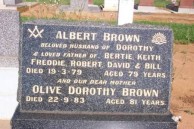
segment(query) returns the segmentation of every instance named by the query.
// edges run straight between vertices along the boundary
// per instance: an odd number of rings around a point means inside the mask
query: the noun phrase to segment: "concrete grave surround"
[[[4,0],[5,5],[9,5],[13,6],[17,4],[22,3],[22,0]]]
[[[2,67],[18,67],[18,60],[19,42],[20,33],[19,35],[20,29],[19,14],[20,13],[14,10],[9,10],[5,9],[7,10],[0,10],[0,29],[1,27],[0,36],[0,57],[1,55],[0,62],[1,62],[0,65]]]
[[[139,9],[134,11],[136,12],[140,12],[149,13],[171,13],[171,12],[164,9],[158,8],[153,6],[154,4],[154,0],[140,0],[138,8]]]
[[[0,89],[0,99],[1,103],[0,110],[0,119],[9,120],[10,120],[15,110],[15,107],[17,107],[16,94],[18,83],[18,71],[19,63],[18,59],[19,43],[20,27],[19,16],[19,12],[16,11],[15,8],[9,7],[4,6],[6,5],[0,5],[0,80],[1,84]]]
[[[181,0],[180,3],[179,10],[178,8],[178,13],[187,14],[194,14],[194,0]]]
[[[194,14],[194,9],[192,8],[179,8],[178,11],[178,13],[185,14]]]
[[[0,119],[3,120],[11,120],[11,119],[18,104],[17,99],[16,101],[17,95],[16,97],[17,93],[18,79],[18,75],[19,69],[14,67],[10,68],[0,67],[0,80],[1,84],[0,91],[0,99],[1,103],[0,110]]]
[[[0,0],[0,10],[5,10],[3,9],[10,10],[16,10],[16,7],[14,7],[12,6],[13,7],[8,6],[10,7],[7,7],[5,2],[3,1],[5,0]]]

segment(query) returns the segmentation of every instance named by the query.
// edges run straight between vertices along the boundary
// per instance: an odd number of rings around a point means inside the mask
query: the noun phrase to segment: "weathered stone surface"
[[[0,10],[0,31],[0,53],[1,61],[0,66],[3,67],[17,67],[18,65],[18,59],[19,40],[20,36],[19,38],[20,33],[19,35],[20,29],[19,31],[20,26],[19,17],[19,12],[14,10]]]
[[[34,21],[23,24],[23,33],[20,58],[20,78],[19,99],[21,107],[21,111],[34,112],[84,113],[95,113],[102,114],[106,113],[117,114],[130,114],[134,113],[149,114],[164,114],[169,113],[169,100],[171,88],[172,60],[172,31],[168,28],[149,26],[135,25],[133,24],[121,26],[116,26],[105,24],[101,24],[82,22],[42,21]]]
[[[146,115],[148,116],[142,115],[133,115],[129,116],[113,115],[77,115],[73,114],[69,115],[53,114],[48,114],[28,113],[23,113],[19,112],[19,108],[14,115],[12,119],[11,126],[12,124],[12,129],[175,129],[177,128],[177,124],[171,119],[172,115]]]
[[[22,2],[22,0],[4,0],[5,5],[14,5],[18,4]]]

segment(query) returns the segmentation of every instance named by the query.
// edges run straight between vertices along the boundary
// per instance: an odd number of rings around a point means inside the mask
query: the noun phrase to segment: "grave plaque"
[[[120,26],[116,26],[103,23],[83,22],[67,22],[55,20],[37,20],[29,22],[23,24],[20,48],[20,72],[18,96],[19,105],[11,121],[12,129],[70,129],[130,129],[176,129],[177,124],[172,120],[172,116],[169,111],[169,101],[171,86],[172,44],[172,31],[168,28],[130,24]]]
[[[109,113],[114,114],[131,114],[135,113],[144,114],[169,114],[169,100],[171,87],[172,43],[172,31],[167,28],[162,28],[138,25],[113,26],[106,24],[60,22],[46,21],[36,21],[23,24],[23,32],[20,59],[20,76],[19,99],[21,111],[25,112],[74,113],[78,113],[86,114],[90,113],[103,114]]]

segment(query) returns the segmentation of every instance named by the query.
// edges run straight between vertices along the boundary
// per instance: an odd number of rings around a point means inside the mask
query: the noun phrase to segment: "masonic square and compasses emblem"
[[[29,29],[28,28],[28,32],[30,32],[30,36],[28,37],[32,37],[37,38],[39,37],[42,38],[42,34],[44,31],[44,29],[39,30],[38,27],[39,26],[35,26],[33,30]]]

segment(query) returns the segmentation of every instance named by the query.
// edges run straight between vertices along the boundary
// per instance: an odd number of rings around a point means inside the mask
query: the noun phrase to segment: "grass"
[[[56,4],[56,3],[64,5],[69,5],[70,4],[70,0],[24,0],[22,1],[29,2],[36,2],[41,3],[52,4]]]
[[[57,1],[58,4],[69,5],[70,4],[70,0],[24,0],[26,2],[36,2],[50,4],[56,4],[56,1]],[[170,0],[155,0],[154,2],[154,6],[159,7],[166,7],[167,4],[171,3]],[[103,5],[104,4],[104,0],[93,0],[94,4],[97,5]],[[138,4],[140,0],[135,0],[135,3]]]
[[[190,43],[194,43],[194,24],[189,25],[189,24],[172,23],[163,23],[157,22],[143,21],[139,22],[141,21],[135,23],[145,24],[152,25],[154,25],[167,26],[171,28],[173,30],[175,42],[177,43],[186,44]]]
[[[70,4],[70,0],[23,0],[26,2],[36,2],[50,4],[56,4],[56,1],[59,3],[57,4],[68,5]],[[94,4],[96,5],[100,5],[104,4],[104,0],[93,0]]]
[[[171,3],[170,0],[155,0],[154,2],[154,6],[159,7],[165,8],[167,4],[170,4]]]
[[[20,19],[21,22],[25,22],[37,19],[33,17],[25,17],[21,16]]]
[[[106,23],[114,25],[118,24],[117,23],[117,21],[113,21],[113,20],[108,21],[97,19],[92,20],[80,19],[70,19],[72,18],[66,19],[62,19],[57,17],[49,18],[48,18],[44,17],[46,18],[42,18],[40,19],[51,20],[60,20],[58,19],[70,22],[74,22],[79,21],[80,22],[81,21],[85,22],[83,21],[88,22],[89,21],[99,23]],[[21,22],[25,22],[35,20],[40,18],[32,17],[21,16],[20,19]]]
[[[190,111],[192,110],[184,110],[184,112],[190,114],[190,115],[194,115],[194,112]]]
[[[36,2],[50,4],[56,4],[56,1],[58,1],[58,4],[69,5],[70,4],[70,0],[25,0],[23,1],[30,2]],[[170,0],[155,0],[154,2],[154,6],[159,7],[166,7],[167,4],[171,3]],[[104,4],[104,0],[93,0],[94,4],[97,5],[103,5]],[[140,0],[135,0],[135,3],[138,4]]]
[[[170,0],[155,0],[154,2],[154,6],[158,7],[162,7],[165,8],[167,4],[170,4],[171,3]],[[102,5],[104,2],[104,0],[94,0],[94,4],[98,5]],[[140,1],[141,0],[135,0],[135,4],[138,4]]]
[[[104,5],[104,0],[93,0],[94,4],[97,5]]]

